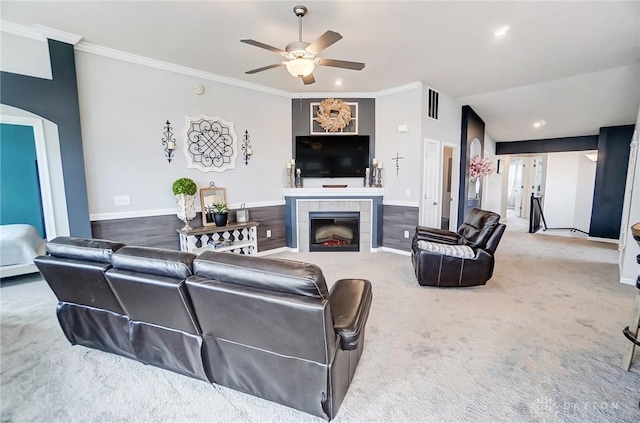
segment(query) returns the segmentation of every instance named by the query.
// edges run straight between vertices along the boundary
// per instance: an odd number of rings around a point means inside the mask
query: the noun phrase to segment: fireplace
[[[331,212],[309,212],[309,251],[359,251],[360,237],[360,212]]]

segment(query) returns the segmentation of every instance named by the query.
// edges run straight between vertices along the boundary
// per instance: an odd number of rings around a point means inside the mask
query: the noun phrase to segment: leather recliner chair
[[[412,242],[412,261],[418,283],[423,286],[456,287],[484,285],[492,277],[494,265],[494,254],[507,225],[499,223],[500,217],[497,213],[474,208],[469,213],[457,232],[453,232],[439,229],[417,226]]]

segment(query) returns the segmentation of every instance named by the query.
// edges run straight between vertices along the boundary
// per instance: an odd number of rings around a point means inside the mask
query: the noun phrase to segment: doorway
[[[456,230],[457,221],[458,195],[451,195],[458,192],[459,186],[459,146],[455,144],[424,138],[422,163],[423,169],[423,178],[421,190],[419,221],[419,225],[448,230]]]
[[[529,218],[531,204],[531,196],[542,197],[544,193],[544,171],[545,161],[543,156],[537,156],[513,157],[510,159],[507,192],[507,214],[518,218],[525,219]]]
[[[447,146],[443,146],[442,153],[442,166],[443,172],[442,177],[441,220],[441,224],[440,229],[449,230],[450,228],[451,217],[452,191],[453,163],[454,148]]]

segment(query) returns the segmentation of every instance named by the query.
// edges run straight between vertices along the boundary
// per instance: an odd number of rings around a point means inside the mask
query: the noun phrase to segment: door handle
[[[434,205],[438,205],[438,203],[434,201],[433,204]]]

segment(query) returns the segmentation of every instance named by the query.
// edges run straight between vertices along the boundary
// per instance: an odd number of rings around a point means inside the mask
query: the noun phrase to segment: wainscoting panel
[[[419,207],[398,206],[384,205],[383,218],[383,246],[405,251],[410,251],[411,243],[412,238],[419,220]],[[409,238],[404,238],[404,231],[409,231]]]
[[[261,224],[257,227],[258,237],[258,251],[261,252],[287,246],[286,245],[285,216],[285,205],[270,206],[249,209],[249,216],[251,221],[259,222]],[[266,230],[271,230],[271,237],[267,239],[266,234]]]
[[[180,250],[179,236],[176,230],[185,225],[178,219],[176,214],[168,215],[97,221],[91,221],[92,233],[93,238],[105,239],[122,242],[128,245],[142,246]],[[251,221],[255,221],[260,223],[257,229],[258,233],[258,252],[265,251],[286,246],[284,213],[285,209],[284,205],[250,208],[249,215]],[[201,213],[197,213],[196,218],[190,222],[191,227],[201,227]],[[232,209],[229,213],[229,222],[236,222],[236,212]],[[266,230],[271,230],[271,238],[266,237]]]
[[[181,228],[184,224],[174,215],[169,215],[144,217],[97,221],[91,221],[92,235],[94,238],[105,239],[122,242],[128,245],[142,246],[180,250],[179,237],[176,229]],[[197,218],[189,223],[193,226],[201,226],[200,213]]]

